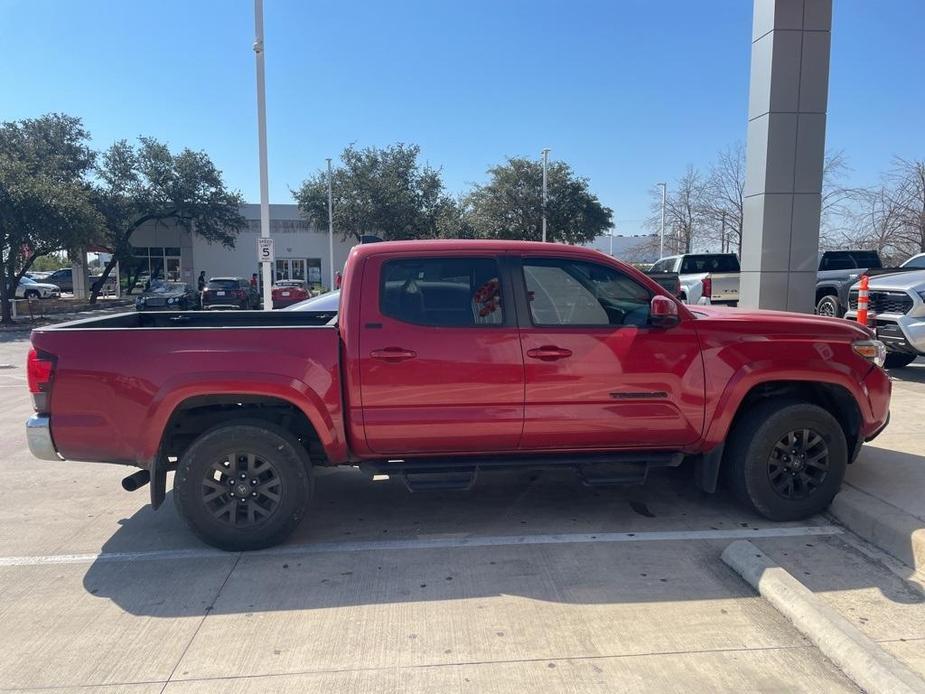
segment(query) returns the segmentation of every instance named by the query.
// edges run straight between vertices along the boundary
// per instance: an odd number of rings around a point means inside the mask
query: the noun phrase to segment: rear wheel
[[[797,520],[811,516],[826,509],[840,488],[848,460],[847,444],[843,430],[836,419],[826,410],[808,403],[777,399],[764,402],[752,407],[737,422],[727,444],[724,457],[724,465],[735,496],[766,518],[777,521]]]
[[[885,358],[884,366],[887,368],[901,368],[908,365],[917,358],[917,355],[897,352],[888,352]]]
[[[272,424],[259,421],[247,421],[216,426],[203,434],[182,454],[174,480],[174,499],[179,512],[196,535],[209,544],[228,551],[254,550],[278,544],[296,528],[307,510],[312,490],[312,480],[310,464],[303,447],[290,433]]]
[[[816,305],[815,311],[816,315],[832,317],[841,317],[842,313],[841,308],[836,297],[832,295],[827,295],[820,298]]]

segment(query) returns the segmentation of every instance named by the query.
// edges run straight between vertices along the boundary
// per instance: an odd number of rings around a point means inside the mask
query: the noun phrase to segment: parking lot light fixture
[[[255,40],[253,46],[256,59],[256,68],[259,154],[261,238],[266,238],[270,237],[267,146],[264,53],[263,0],[255,0]],[[273,309],[272,296],[272,287],[271,264],[267,262],[261,262],[263,289],[263,309],[268,311]]]
[[[548,158],[549,148],[542,149],[543,165],[542,192],[542,241],[547,242],[547,178]]]

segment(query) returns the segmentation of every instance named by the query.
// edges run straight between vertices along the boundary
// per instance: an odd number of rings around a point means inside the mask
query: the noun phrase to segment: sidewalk
[[[919,359],[910,366],[893,372],[894,381],[890,424],[878,438],[864,447],[858,459],[848,470],[845,487],[833,503],[832,513],[853,531],[918,571],[925,571],[925,422],[925,359]]]

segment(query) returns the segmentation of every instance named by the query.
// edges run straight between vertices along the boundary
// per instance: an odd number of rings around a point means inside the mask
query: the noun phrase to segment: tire
[[[832,295],[825,295],[820,298],[815,307],[815,313],[820,316],[837,317],[842,317],[843,312],[836,296]]]
[[[24,292],[24,298],[28,300],[37,299],[41,299],[41,295],[39,291],[35,290],[28,290]]]
[[[885,358],[884,367],[889,369],[894,368],[901,368],[907,366],[916,359],[918,355],[898,352],[888,352]]]
[[[174,500],[179,513],[195,534],[206,543],[226,551],[244,551],[260,549],[278,544],[294,531],[307,511],[313,489],[313,478],[310,461],[299,441],[287,431],[273,424],[257,420],[240,420],[217,426],[200,435],[181,456],[174,479]]]
[[[848,449],[844,433],[838,422],[829,412],[818,406],[793,400],[772,399],[753,406],[737,420],[735,427],[727,442],[723,462],[731,488],[737,499],[769,520],[784,521],[804,519],[826,509],[840,488],[848,462]],[[803,461],[789,453],[793,450],[802,451],[805,441],[811,444],[803,450]],[[783,451],[779,444],[784,444],[787,451]],[[816,459],[824,451],[824,457]]]

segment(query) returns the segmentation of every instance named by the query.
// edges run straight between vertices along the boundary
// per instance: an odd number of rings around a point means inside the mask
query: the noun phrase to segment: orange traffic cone
[[[866,326],[868,325],[869,293],[869,276],[863,275],[860,281],[860,285],[858,294],[857,315],[857,322]]]

